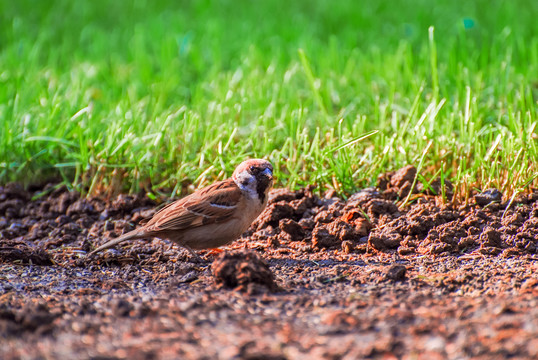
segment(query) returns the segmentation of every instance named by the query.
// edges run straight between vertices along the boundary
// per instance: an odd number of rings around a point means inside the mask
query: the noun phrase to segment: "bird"
[[[267,206],[268,194],[273,185],[273,166],[269,161],[262,159],[248,159],[238,165],[230,178],[216,182],[174,202],[169,204],[156,213],[142,226],[107,242],[89,253],[89,256],[129,240],[158,238],[169,240],[188,250],[195,258],[200,259],[193,250],[214,249],[232,242],[242,235]]]

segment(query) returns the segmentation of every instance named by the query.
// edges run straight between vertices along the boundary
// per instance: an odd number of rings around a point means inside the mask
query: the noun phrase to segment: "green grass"
[[[0,184],[9,181],[37,182],[53,175],[80,189],[93,191],[110,186],[135,191],[167,188],[178,194],[190,183],[198,186],[229,175],[236,164],[247,157],[266,157],[274,163],[280,184],[293,188],[313,183],[347,193],[373,184],[378,174],[408,164],[419,165],[426,181],[438,176],[454,181],[458,194],[465,196],[471,188],[498,187],[508,196],[537,184],[538,164],[537,106],[538,90],[538,2],[529,1],[296,1],[289,4],[279,1],[52,1],[0,0]],[[352,141],[377,130],[375,134],[358,141]]]

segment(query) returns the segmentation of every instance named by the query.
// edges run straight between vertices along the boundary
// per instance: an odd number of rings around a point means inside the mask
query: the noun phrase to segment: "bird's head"
[[[233,181],[235,182],[240,189],[246,192],[252,197],[257,197],[264,204],[267,200],[267,195],[273,184],[273,167],[269,161],[261,159],[249,159],[238,165],[232,176]]]

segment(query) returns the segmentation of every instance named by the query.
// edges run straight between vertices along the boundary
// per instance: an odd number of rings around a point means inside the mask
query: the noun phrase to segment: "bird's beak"
[[[273,174],[271,170],[272,169],[267,168],[261,173],[266,176],[271,180],[273,179]]]

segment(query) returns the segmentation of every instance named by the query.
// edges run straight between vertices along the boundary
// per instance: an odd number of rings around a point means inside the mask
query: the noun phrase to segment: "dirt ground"
[[[202,262],[175,245],[162,240],[133,241],[87,258],[86,253],[109,239],[134,228],[142,219],[152,215],[157,204],[143,195],[122,195],[109,199],[99,197],[85,198],[62,187],[49,185],[24,189],[13,183],[0,188],[0,359],[345,359],[374,358],[391,359],[538,359],[538,192],[523,195],[511,203],[501,201],[501,193],[494,189],[475,196],[467,205],[451,206],[451,184],[442,189],[439,182],[417,187],[408,205],[400,206],[410,190],[416,169],[408,167],[379,177],[378,187],[360,191],[343,201],[329,193],[317,197],[311,188],[295,192],[279,189],[272,191],[268,208],[243,236],[219,254],[201,251]]]

